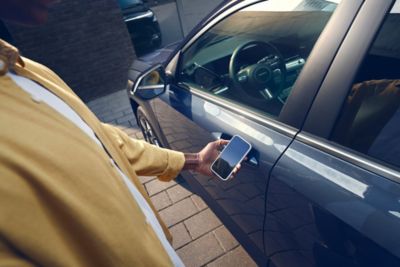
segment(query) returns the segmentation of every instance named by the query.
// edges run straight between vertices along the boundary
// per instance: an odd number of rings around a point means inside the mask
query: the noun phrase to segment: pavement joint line
[[[187,243],[175,248],[175,252],[176,251],[184,247],[185,246],[190,244],[196,240],[193,240],[190,234],[190,233],[187,228],[185,224],[182,222],[184,228],[190,238],[190,241]]]
[[[216,237],[215,233],[213,232],[218,228],[220,227],[224,224],[221,224],[217,226],[206,232],[198,237],[194,239],[193,239],[191,234],[190,233],[189,231],[189,235],[192,239],[192,241],[194,241],[210,233],[211,233]],[[183,222],[183,223],[185,226],[186,229],[187,227],[185,223],[185,221],[189,219],[195,215],[199,214],[201,212],[197,213],[190,217],[185,219]],[[218,238],[216,238],[218,242],[225,253],[225,251],[223,247],[219,241]]]
[[[196,215],[200,213],[202,211],[197,211],[197,212],[188,217],[169,226],[168,228],[173,228],[171,227],[178,225],[176,224],[182,223],[186,220],[191,218]],[[173,203],[169,207],[173,206],[191,197],[189,196],[177,202]],[[160,193],[163,192],[162,190]],[[165,210],[165,209],[166,208],[162,209]],[[160,209],[159,213],[161,211]],[[151,196],[152,197],[155,195]],[[191,201],[193,202],[192,199]],[[189,236],[191,237],[190,234]],[[208,231],[207,233],[209,233]]]
[[[169,204],[169,205],[162,208],[156,211],[160,212],[172,206],[178,202],[174,203],[172,203],[172,201],[167,193],[166,195],[168,199],[169,201],[170,199],[171,204]],[[161,191],[156,194],[151,196],[151,198],[155,197],[159,195],[164,192],[166,192],[166,189],[165,191]],[[172,226],[168,228],[174,227]],[[183,198],[182,200],[184,200]]]
[[[215,228],[213,231],[212,229],[212,233],[216,239],[218,243],[225,253],[227,253],[227,251],[222,244],[222,243],[219,239],[215,232]],[[221,226],[216,227],[218,228]]]
[[[206,266],[211,263],[218,260],[219,259],[226,256],[226,255],[239,247],[240,247],[240,244],[237,244],[237,245],[232,248],[233,249],[228,250],[224,250],[224,253],[220,255],[216,258],[215,258],[203,265],[201,265],[203,266],[201,267]],[[247,254],[249,253],[243,248]]]
[[[215,257],[199,267],[204,267],[211,263],[212,262],[220,258],[221,257],[225,256],[227,254],[223,249],[223,253],[222,254]]]
[[[222,225],[218,225],[217,227],[212,229],[212,230],[206,232],[194,239],[192,237],[190,234],[190,232],[188,232],[191,239],[192,240],[188,243],[180,247],[175,249],[176,250],[180,249],[205,236],[208,234],[212,233],[215,238],[216,236],[214,232],[214,231]],[[224,252],[224,253],[229,251],[224,250],[221,244],[217,238],[216,238],[218,243]],[[190,218],[188,218],[183,221],[180,222],[184,224],[186,230],[188,231],[185,223],[183,222],[186,220]]]

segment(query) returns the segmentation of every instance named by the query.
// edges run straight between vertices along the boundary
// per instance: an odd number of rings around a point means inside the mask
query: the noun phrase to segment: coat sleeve
[[[142,176],[156,176],[163,181],[170,181],[176,177],[182,169],[185,161],[184,153],[157,147],[143,141],[130,138],[128,135],[118,128],[108,124],[102,124],[105,129],[116,143],[128,160],[137,175]]]
[[[32,267],[36,266],[26,260],[22,257],[17,255],[5,244],[0,240],[0,267]]]

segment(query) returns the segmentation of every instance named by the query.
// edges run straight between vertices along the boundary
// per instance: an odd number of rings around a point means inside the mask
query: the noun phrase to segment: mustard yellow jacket
[[[150,225],[146,224],[145,217],[136,203],[115,169],[111,165],[109,156],[76,126],[44,103],[36,102],[5,75],[0,75],[0,266],[163,266],[170,266],[171,262]],[[183,153],[157,148],[141,141],[133,140],[120,130],[110,125],[101,123],[87,107],[59,77],[46,67],[27,59],[17,58],[15,65],[10,54],[10,46],[0,39],[0,60],[8,62],[17,74],[32,79],[58,96],[74,109],[93,130],[122,171],[130,178],[151,205],[149,198],[137,177],[139,175],[154,175],[166,181],[174,178],[181,169],[184,163]],[[161,222],[168,237],[170,237],[165,225]]]

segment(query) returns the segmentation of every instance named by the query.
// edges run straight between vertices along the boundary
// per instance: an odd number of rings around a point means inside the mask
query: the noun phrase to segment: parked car
[[[146,140],[153,144],[186,152],[196,152],[210,141],[239,134],[250,142],[253,148],[235,179],[226,182],[187,172],[181,173],[194,192],[202,197],[260,266],[292,267],[299,266],[400,266],[400,36],[397,31],[400,26],[400,0],[357,0],[351,1],[329,0],[273,0],[265,1],[231,1],[217,9],[195,28],[192,33],[173,50],[163,50],[134,62],[130,70],[128,91],[133,110]]]
[[[142,54],[150,51],[160,47],[162,40],[161,32],[157,18],[153,11],[141,0],[118,0],[118,1],[123,13],[124,20],[126,24],[132,40],[134,46],[137,54]]]

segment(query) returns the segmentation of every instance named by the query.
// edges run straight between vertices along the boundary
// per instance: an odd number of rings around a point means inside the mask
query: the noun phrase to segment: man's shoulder
[[[36,74],[41,76],[41,77],[51,81],[59,86],[60,86],[67,90],[72,92],[72,89],[52,70],[44,65],[30,59],[24,57],[22,58],[25,64],[24,68]]]

